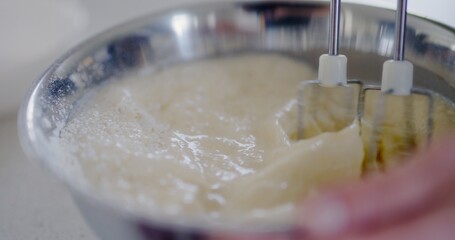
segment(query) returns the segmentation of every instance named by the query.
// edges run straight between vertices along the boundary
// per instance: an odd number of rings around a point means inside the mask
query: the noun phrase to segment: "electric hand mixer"
[[[367,138],[366,145],[365,170],[376,170],[381,167],[379,161],[384,157],[382,152],[384,143],[387,133],[392,131],[399,132],[399,138],[394,141],[403,143],[399,146],[401,152],[408,152],[417,145],[417,134],[414,112],[414,102],[416,98],[425,98],[428,105],[425,128],[427,143],[432,138],[434,125],[434,92],[427,90],[413,87],[413,65],[404,59],[405,38],[407,11],[407,0],[398,0],[396,16],[394,50],[394,58],[385,62],[383,68],[381,86],[365,84],[362,80],[346,80],[346,70],[347,60],[345,56],[338,54],[339,42],[340,0],[331,0],[330,15],[329,54],[320,56],[319,64],[318,81],[304,81],[301,85],[299,91],[298,138],[302,139],[310,137],[315,134],[307,129],[318,127],[318,133],[326,131],[336,131],[351,124],[355,120],[359,121],[362,126],[362,136]],[[404,104],[404,108],[395,113],[386,105],[391,98],[400,99]],[[331,121],[321,119],[333,119],[336,114],[339,124],[335,126]],[[366,102],[369,95],[373,96],[372,101],[373,105]],[[371,113],[372,120],[368,121],[366,112]],[[369,135],[363,130],[370,128]]]

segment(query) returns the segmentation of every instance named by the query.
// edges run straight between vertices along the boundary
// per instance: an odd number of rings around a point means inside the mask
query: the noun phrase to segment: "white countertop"
[[[67,7],[77,9],[70,19],[66,19],[67,23],[55,26],[56,28],[72,26],[74,30],[67,39],[61,39],[56,48],[44,53],[36,51],[34,62],[19,62],[13,66],[18,69],[25,68],[24,75],[9,74],[6,69],[1,70],[2,59],[0,54],[0,240],[74,240],[78,239],[89,240],[97,239],[82,219],[74,205],[66,189],[53,178],[47,175],[37,164],[26,159],[20,148],[16,132],[16,113],[19,103],[27,88],[31,83],[43,70],[47,66],[66,49],[78,42],[104,29],[136,16],[184,3],[194,2],[198,0],[170,0],[166,1],[158,0],[41,0],[40,3],[47,2],[53,4],[57,1],[69,3],[63,7],[67,11]],[[409,3],[410,11],[422,16],[432,18],[455,27],[455,18],[449,11],[455,8],[455,1],[449,0],[414,0]],[[368,2],[378,6],[394,7],[396,0],[349,0],[353,2],[363,3]],[[0,16],[3,16],[2,10],[7,2],[24,3],[30,3],[26,0],[2,0],[0,4]],[[17,27],[31,27],[30,22],[23,26],[19,20]],[[45,19],[37,22],[43,24],[50,21]]]
[[[0,121],[0,151],[1,155],[0,162],[0,239],[5,240],[93,240],[97,239],[82,219],[78,211],[72,201],[67,191],[53,178],[48,175],[36,164],[26,159],[19,145],[18,138],[16,132],[16,117],[10,117]]]

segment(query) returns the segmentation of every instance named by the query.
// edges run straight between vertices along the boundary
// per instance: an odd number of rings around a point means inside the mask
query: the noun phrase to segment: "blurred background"
[[[103,30],[140,15],[159,11],[171,7],[198,1],[197,0],[40,0],[0,0],[0,7],[0,202],[0,240],[57,239],[96,239],[82,220],[65,190],[53,179],[49,177],[33,163],[26,160],[20,148],[16,133],[16,117],[18,109],[27,91],[31,85],[52,62],[73,46]],[[455,27],[455,16],[453,12],[455,0],[408,0],[409,12],[450,26]],[[342,0],[346,2],[352,2],[394,9],[396,4],[396,0]]]

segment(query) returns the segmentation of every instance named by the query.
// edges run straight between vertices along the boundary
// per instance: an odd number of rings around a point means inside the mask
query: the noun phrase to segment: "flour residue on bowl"
[[[297,125],[296,120],[297,86],[303,79],[316,79],[315,71],[304,63],[277,55],[244,55],[219,59],[215,59],[177,65],[157,72],[152,75],[123,80],[114,80],[100,87],[97,93],[75,114],[61,134],[61,148],[68,152],[67,158],[79,162],[83,173],[84,180],[103,195],[121,202],[126,207],[156,214],[187,216],[209,220],[242,222],[251,221],[286,223],[292,221],[297,203],[319,187],[336,182],[352,180],[360,178],[363,155],[363,146],[359,133],[359,127],[355,124],[339,132],[323,134],[303,141],[295,141],[290,138]]]

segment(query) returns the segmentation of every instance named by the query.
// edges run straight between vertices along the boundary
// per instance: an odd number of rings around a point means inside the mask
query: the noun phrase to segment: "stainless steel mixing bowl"
[[[189,221],[183,223],[169,221],[141,213],[128,211],[125,207],[105,200],[94,191],[80,185],[63,165],[59,153],[55,148],[60,131],[70,117],[79,100],[91,89],[108,79],[128,76],[140,70],[161,68],[181,62],[204,58],[215,58],[249,52],[272,52],[303,60],[316,67],[318,56],[326,50],[328,4],[319,1],[281,2],[206,3],[190,6],[184,6],[157,14],[146,16],[107,31],[80,45],[55,62],[34,85],[20,111],[19,130],[22,144],[29,157],[38,160],[67,185],[83,215],[95,232],[103,239],[113,240],[156,239],[201,239],[268,234],[272,233],[293,238],[295,232],[291,226],[260,226],[246,229],[225,226],[213,227]],[[394,11],[357,5],[344,4],[342,9],[341,32],[341,52],[349,57],[348,73],[350,77],[374,82],[379,80],[383,61],[391,56],[394,36]],[[432,89],[455,101],[455,33],[453,29],[421,18],[410,16],[406,33],[407,58],[415,64],[415,78],[417,85]]]

